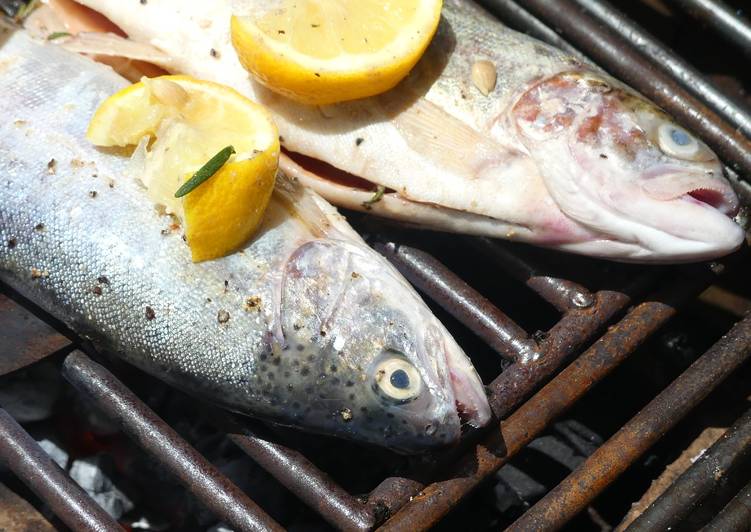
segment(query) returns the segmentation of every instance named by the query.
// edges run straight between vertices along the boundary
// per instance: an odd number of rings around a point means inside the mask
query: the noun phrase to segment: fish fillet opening
[[[376,192],[378,185],[363,178],[347,172],[321,160],[282,148],[282,152],[285,154],[303,169],[320,178],[340,185],[365,191]],[[396,190],[386,188],[384,193],[392,193]]]

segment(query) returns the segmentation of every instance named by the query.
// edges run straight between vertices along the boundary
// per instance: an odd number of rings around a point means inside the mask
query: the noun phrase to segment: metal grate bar
[[[702,532],[747,532],[751,518],[751,482],[749,482],[723,509],[709,524],[702,529]]]
[[[751,356],[751,317],[747,317],[735,326],[711,348],[695,362],[562,482],[539,501],[508,529],[513,531],[536,530],[547,530],[560,528],[583,509],[638,458],[684,417],[731,373]]]
[[[644,94],[700,135],[726,162],[745,175],[751,175],[751,142],[719,117],[709,108],[678,85],[675,80],[660,70],[642,55],[630,47],[628,42],[604,28],[570,2],[563,0],[525,0],[525,7],[539,17],[549,23],[562,33],[564,37],[614,74]]]
[[[524,330],[488,300],[445,266],[427,253],[411,247],[390,242],[375,241],[373,247],[391,261],[408,280],[461,322],[505,358],[516,361],[521,361],[536,358],[538,354],[536,344]]]
[[[69,347],[72,342],[43,321],[35,317],[33,313],[17,304],[5,295],[0,292],[0,322],[2,326],[0,330],[0,345],[3,349],[3,355],[0,359],[0,375],[4,375],[34,363],[56,352]]]
[[[470,240],[475,248],[489,256],[514,278],[524,283],[546,301],[562,312],[578,308],[585,308],[591,306],[595,301],[590,291],[577,283],[567,280],[539,274],[542,269],[517,253],[512,253],[507,247],[492,239],[484,237],[480,237]]]
[[[554,420],[574,404],[594,385],[616,368],[648,338],[676,313],[676,308],[698,294],[709,283],[701,276],[677,278],[651,301],[638,305],[563,371],[501,424],[499,431],[493,431],[470,453],[457,463],[449,480],[438,482],[427,487],[407,504],[378,530],[385,531],[405,531],[426,530],[435,525],[465,496],[496,471],[548,426]]]
[[[715,29],[718,34],[738,46],[747,56],[751,57],[751,21],[742,15],[741,11],[731,7],[721,0],[668,0],[679,6],[696,19],[709,25]]]
[[[562,366],[576,350],[586,343],[631,302],[632,295],[651,280],[651,276],[647,275],[638,279],[633,285],[622,292],[608,291],[604,290],[596,293],[591,306],[570,311],[548,332],[541,345],[542,356],[525,364],[514,364],[502,372],[488,387],[492,393],[489,400],[496,416],[502,418],[507,415]]]
[[[74,351],[63,362],[63,376],[105,414],[117,421],[124,432],[153,457],[175,475],[188,489],[199,500],[216,515],[238,530],[284,530],[270,517],[138,398],[121,382],[104,367],[94,362],[80,351]]]
[[[367,510],[362,502],[349,494],[299,452],[288,447],[275,443],[264,437],[260,437],[245,424],[241,425],[235,423],[230,430],[229,438],[256,462],[305,503],[316,511],[332,525],[342,530],[370,530],[375,524],[373,515]]]
[[[504,20],[509,25],[516,28],[524,28],[526,33],[533,37],[550,44],[584,61],[589,61],[577,49],[573,47],[550,28],[525,9],[512,0],[478,0],[479,3],[500,19]]]
[[[751,409],[735,422],[733,426],[694,463],[628,527],[627,531],[650,531],[669,530],[686,517],[694,506],[717,488],[718,483],[727,481],[727,475],[732,469],[751,459]],[[750,345],[745,349],[751,349]]]
[[[416,480],[406,478],[394,477],[389,477],[379,484],[370,494],[368,498],[368,506],[374,514],[376,518],[375,525],[379,524],[406,504],[415,496],[417,495],[424,486]]]
[[[655,66],[665,71],[685,89],[701,99],[719,115],[746,135],[751,135],[751,110],[742,104],[728,97],[690,64],[672,51],[665,45],[605,0],[572,0],[583,8],[599,23],[616,33],[638,51]]]
[[[36,442],[4,409],[0,409],[0,456],[15,475],[45,502],[52,510],[67,526],[76,531],[99,532],[122,530],[118,523],[94,501],[54,462]]]

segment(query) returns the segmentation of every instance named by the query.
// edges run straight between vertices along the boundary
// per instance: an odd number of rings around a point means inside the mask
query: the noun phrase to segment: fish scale
[[[108,68],[17,31],[1,45],[0,115],[13,118],[0,123],[0,278],[95,343],[173,385],[238,412],[310,430],[413,452],[455,441],[461,433],[456,401],[469,405],[471,417],[479,426],[491,417],[480,381],[466,356],[405,280],[381,257],[370,249],[326,202],[281,175],[260,234],[240,252],[221,259],[194,264],[179,231],[168,229],[174,221],[154,207],[132,172],[128,157],[117,150],[95,149],[84,137],[88,121],[101,101],[128,84]],[[414,397],[394,399],[380,381],[379,368],[393,362],[415,370]]]

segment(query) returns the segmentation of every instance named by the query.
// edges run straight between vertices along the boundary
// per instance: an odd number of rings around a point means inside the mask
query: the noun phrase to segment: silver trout
[[[102,100],[128,84],[106,66],[17,32],[0,40],[0,179],[0,278],[99,345],[173,385],[235,411],[287,425],[412,452],[451,443],[459,439],[462,421],[482,426],[491,416],[482,384],[464,353],[411,287],[383,258],[368,247],[334,209],[316,194],[281,176],[261,232],[241,253],[195,265],[178,231],[170,230],[171,219],[155,209],[144,188],[129,176],[129,158],[116,151],[95,149],[84,138],[89,119]]]
[[[743,243],[743,230],[731,220],[740,206],[714,153],[657,107],[617,81],[554,48],[505,27],[469,0],[445,0],[442,19],[434,40],[412,73],[397,88],[377,97],[322,107],[300,105],[272,92],[252,80],[240,64],[230,41],[231,1],[187,2],[180,0],[151,0],[141,6],[118,0],[80,0],[121,27],[132,40],[145,46],[135,59],[164,55],[155,61],[168,70],[226,83],[272,110],[289,156],[282,159],[283,168],[335,204],[437,229],[517,240],[588,255],[636,262],[679,262],[706,259],[732,252]],[[498,81],[487,96],[473,83],[472,67],[496,72]],[[98,51],[117,56],[118,42]],[[383,187],[385,194],[373,197],[375,186]]]

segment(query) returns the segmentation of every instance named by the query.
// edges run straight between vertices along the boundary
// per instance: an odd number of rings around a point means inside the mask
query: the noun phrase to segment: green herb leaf
[[[368,200],[362,202],[362,206],[367,209],[370,210],[374,204],[381,200],[385,192],[385,186],[381,185],[378,185],[376,190],[373,196]]]
[[[222,149],[207,162],[188,180],[176,191],[174,197],[179,198],[185,196],[211,177],[228,161],[231,156],[236,153],[234,147],[230,145]]]
[[[23,3],[16,13],[13,19],[16,23],[22,23],[25,19],[37,6],[38,8],[39,0],[33,0]]]
[[[64,37],[68,37],[73,35],[70,32],[60,31],[58,32],[54,32],[47,36],[47,40],[49,41],[57,39]]]

